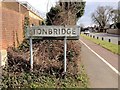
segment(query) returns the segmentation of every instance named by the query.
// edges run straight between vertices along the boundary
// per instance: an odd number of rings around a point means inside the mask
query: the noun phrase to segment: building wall
[[[33,26],[38,26],[42,24],[42,20],[41,22],[40,20],[29,17],[30,25],[30,26],[35,25]]]
[[[15,46],[16,47],[22,42],[23,38],[23,27],[24,19],[24,15],[21,14],[17,12],[4,8],[2,8],[2,49],[7,49],[7,47],[11,46]],[[12,20],[11,18],[12,16]]]
[[[3,34],[1,36],[0,34],[1,40],[0,39],[1,45],[0,52],[1,56],[0,58],[1,60],[1,64],[2,66],[6,64],[5,63],[7,58],[7,48],[12,46],[13,47],[17,47],[23,40],[23,27],[24,19],[24,15],[12,10],[2,7],[2,18],[1,22],[2,20],[1,26],[2,24],[2,28],[0,32]]]
[[[32,25],[33,24],[38,26],[40,21],[41,22],[44,20],[33,12],[31,11],[30,11],[24,6],[17,2],[2,2],[2,7],[12,10],[18,12],[22,14],[24,14],[25,17],[29,17],[30,19],[30,25]]]
[[[2,47],[2,5],[0,1],[0,50]]]
[[[7,49],[7,47],[11,46],[15,46],[15,47],[19,45],[22,42],[23,38],[23,33],[24,19],[25,17],[29,17],[30,26],[31,25],[33,24],[37,26],[42,22],[42,18],[41,18],[31,11],[30,11],[24,6],[17,2],[2,2],[2,21],[1,19],[2,23],[2,35],[5,37],[2,37],[2,49]]]
[[[17,12],[19,11],[19,3],[17,2],[2,2],[2,7],[13,10]]]
[[[43,19],[39,17],[35,14],[33,12],[29,11],[29,16],[33,18],[33,19],[40,20],[42,21]]]
[[[2,49],[2,5],[0,1],[0,67],[1,67],[2,63],[1,62],[2,61],[2,53],[1,53],[1,49]],[[1,69],[1,68],[0,68]],[[0,71],[1,71],[1,70]]]
[[[0,66],[3,65],[5,65],[5,62],[7,58],[6,59],[7,55],[7,48],[10,47],[15,47],[19,46],[21,42],[22,42],[24,38],[22,37],[24,37],[23,35],[24,29],[23,31],[24,25],[24,21],[25,17],[28,17],[31,25],[33,24],[38,26],[40,22],[42,19],[38,16],[32,12],[29,14],[30,11],[25,7],[17,2],[3,2],[1,3],[0,1],[0,16],[1,14],[0,19]]]
[[[25,15],[27,14],[28,10],[26,7],[20,4],[19,5],[19,12]]]

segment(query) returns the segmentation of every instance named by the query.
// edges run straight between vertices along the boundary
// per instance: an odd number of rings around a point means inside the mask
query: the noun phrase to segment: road
[[[103,58],[112,66],[117,70],[118,68],[118,56],[112,53],[101,47],[100,46],[93,43],[81,37],[80,36],[80,41],[82,41],[81,44],[82,44],[81,51],[81,60],[85,67],[86,72],[88,75],[90,82],[90,87],[93,88],[118,88],[118,74],[113,70],[104,62],[102,61],[100,57],[99,57],[94,53],[90,50],[90,48]],[[86,48],[85,44],[90,47],[89,48],[88,50],[88,48],[87,46]]]
[[[98,38],[102,40],[103,37],[105,41],[109,41],[110,38],[110,42],[116,44],[118,44],[118,41],[120,41],[120,35],[111,34],[103,33],[90,33],[89,36],[91,35],[96,37],[94,38],[100,37]]]

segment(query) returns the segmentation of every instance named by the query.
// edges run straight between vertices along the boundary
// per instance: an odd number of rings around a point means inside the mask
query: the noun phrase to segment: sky
[[[115,10],[118,6],[118,3],[120,0],[99,0],[99,2],[96,1],[98,0],[85,0],[86,2],[85,11],[83,16],[78,20],[77,25],[79,25],[83,24],[84,26],[88,26],[93,25],[91,18],[91,13],[92,13],[96,10],[98,6],[110,6],[114,8]],[[53,5],[54,7],[56,3],[56,2],[60,0],[23,0],[26,1],[29,3],[40,12],[40,14],[44,19],[46,14],[47,13]],[[17,0],[20,1],[24,1],[22,0]]]
[[[83,25],[87,27],[89,26],[93,26],[94,25],[91,18],[91,15],[94,11],[95,13],[95,9],[96,10],[98,6],[110,6],[114,8],[112,9],[117,9],[118,7],[118,2],[115,2],[118,0],[114,1],[116,0],[111,0],[111,3],[109,0],[109,2],[105,0],[104,1],[103,3],[103,0],[100,1],[102,2],[95,2],[87,1],[86,3],[84,15],[78,20],[77,25]]]
[[[43,18],[45,18],[46,13],[49,11],[52,6],[56,6],[55,5],[58,0],[17,0],[20,1],[26,1],[30,4],[36,9],[39,11]]]

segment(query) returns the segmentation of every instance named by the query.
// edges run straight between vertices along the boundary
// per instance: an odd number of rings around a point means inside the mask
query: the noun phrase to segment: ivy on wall
[[[25,35],[27,27],[30,25],[29,17],[25,17],[24,19],[24,23],[23,32],[24,35],[23,35],[25,39]]]

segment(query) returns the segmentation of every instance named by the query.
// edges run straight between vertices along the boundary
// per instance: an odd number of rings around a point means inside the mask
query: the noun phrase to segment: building
[[[27,17],[27,23],[28,21],[27,25],[31,26],[36,25],[34,26],[38,26],[42,24],[43,20],[40,16],[39,12],[30,5],[29,3],[25,2],[18,2],[14,0],[15,1],[9,2],[5,0],[1,2],[0,3],[0,10],[1,14],[0,19],[0,26],[1,24],[0,29],[0,57],[1,63],[0,63],[1,65],[0,66],[5,64],[5,62],[7,58],[7,48],[10,47],[18,47],[22,42],[24,38],[24,28],[26,19]]]
[[[26,17],[29,17],[30,21],[30,25],[41,25],[43,20],[40,16],[40,13],[27,2],[21,2],[21,6],[22,5],[27,8],[28,12],[27,10]]]
[[[43,20],[40,16],[39,12],[34,8],[31,6],[33,5],[31,5],[27,2],[2,2],[2,7],[13,10],[14,11],[18,12],[24,15],[24,17],[28,17],[30,20],[30,25],[40,25],[41,24]]]

